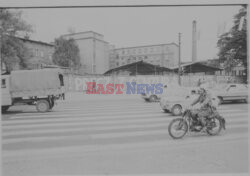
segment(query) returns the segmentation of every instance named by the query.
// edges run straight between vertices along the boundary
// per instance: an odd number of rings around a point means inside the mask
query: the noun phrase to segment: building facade
[[[27,65],[29,69],[34,69],[43,67],[41,66],[43,65],[49,65],[53,64],[52,58],[53,52],[54,54],[54,45],[52,44],[47,43],[39,41],[30,40],[30,39],[19,38],[24,44],[24,46],[28,49],[30,57],[30,58],[28,61],[28,65]]]
[[[109,53],[110,46],[104,39],[103,35],[97,33],[92,31],[86,31],[88,32],[84,32],[69,34],[68,34],[61,36],[66,39],[70,39],[71,38],[75,40],[77,45],[78,45],[80,53],[80,57],[81,67],[80,69],[82,74],[102,74],[109,69]]]
[[[176,43],[171,43],[169,44],[149,45],[145,46],[141,46],[122,48],[114,49],[114,51],[115,57],[109,59],[112,64],[110,64],[110,69],[117,67],[135,62],[142,61],[152,64],[161,66],[169,68],[174,67],[178,65],[178,55],[179,47]]]

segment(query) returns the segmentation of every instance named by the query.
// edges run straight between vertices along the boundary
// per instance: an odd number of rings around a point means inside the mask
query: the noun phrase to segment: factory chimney
[[[192,30],[192,62],[196,62],[197,60],[197,40],[196,25],[196,20],[193,21]]]

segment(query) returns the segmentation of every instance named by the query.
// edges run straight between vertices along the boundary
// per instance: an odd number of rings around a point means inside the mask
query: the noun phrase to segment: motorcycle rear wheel
[[[212,128],[207,127],[206,131],[207,131],[208,134],[212,136],[217,135],[219,134],[222,128],[222,123],[220,119],[216,117],[214,117],[215,126],[216,125],[218,126],[216,126]],[[217,127],[215,130],[213,129],[216,127]]]
[[[173,119],[170,123],[168,127],[168,131],[170,136],[174,139],[179,139],[181,138],[187,133],[188,129],[188,125],[186,121],[184,119],[180,118],[175,118],[177,119]],[[175,134],[173,130],[175,130],[179,132],[181,133],[179,135]]]

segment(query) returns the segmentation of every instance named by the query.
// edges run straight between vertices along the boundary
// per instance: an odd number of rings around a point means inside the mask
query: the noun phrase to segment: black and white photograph
[[[1,70],[1,120],[0,175],[7,176],[123,175],[216,175],[249,175],[249,96],[249,30],[249,2],[245,0],[216,1],[180,0],[119,0],[93,0],[46,0],[42,1],[22,0],[0,0],[0,48]]]

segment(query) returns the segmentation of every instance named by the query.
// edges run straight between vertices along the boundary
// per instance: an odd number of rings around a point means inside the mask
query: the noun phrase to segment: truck
[[[2,102],[1,106],[2,110],[2,113],[7,111],[11,106],[18,105],[35,105],[38,112],[46,112],[50,110],[54,107],[56,99],[64,98],[65,93],[64,82],[64,77],[62,71],[59,69],[52,68],[54,69],[48,69],[26,70],[21,70],[13,71],[9,74],[1,74],[1,98]]]

